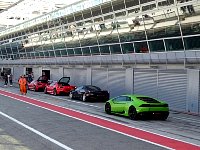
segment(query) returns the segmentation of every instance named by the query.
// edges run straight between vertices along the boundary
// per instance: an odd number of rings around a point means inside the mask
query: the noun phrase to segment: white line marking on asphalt
[[[27,125],[21,122],[6,114],[0,111],[0,115],[1,115],[11,120],[27,129],[44,138],[53,143],[66,150],[74,150],[69,147],[57,141],[42,133]]]

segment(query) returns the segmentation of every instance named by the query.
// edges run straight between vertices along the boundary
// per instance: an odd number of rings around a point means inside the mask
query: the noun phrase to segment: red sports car
[[[44,91],[45,95],[47,93],[55,95],[65,94],[69,94],[70,92],[71,91],[75,89],[76,87],[77,86],[69,85],[70,77],[63,77],[58,81],[54,81],[50,84],[45,87]]]
[[[32,82],[28,83],[28,89],[30,90],[37,91],[42,90],[43,91],[45,89],[46,85],[51,83],[51,81],[47,80],[49,79],[44,76],[40,76],[37,80],[33,80]]]

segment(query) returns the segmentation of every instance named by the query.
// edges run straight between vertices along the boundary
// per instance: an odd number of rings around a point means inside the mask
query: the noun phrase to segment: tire
[[[132,106],[129,108],[128,115],[131,120],[135,120],[137,117],[137,112],[134,106]]]
[[[44,94],[47,94],[47,90],[48,89],[44,88]]]
[[[33,91],[36,92],[36,90],[37,92],[36,87],[34,84]]]
[[[111,107],[110,103],[106,103],[105,106],[105,111],[107,114],[111,114]]]
[[[69,95],[70,99],[73,99],[73,94],[71,92]]]
[[[166,121],[169,115],[169,113],[165,113],[167,114],[163,114],[161,117],[161,120],[165,121],[165,119]]]
[[[82,101],[85,102],[86,101],[86,97],[84,93],[82,96]]]
[[[55,88],[53,91],[53,95],[56,96],[57,94],[57,92]]]

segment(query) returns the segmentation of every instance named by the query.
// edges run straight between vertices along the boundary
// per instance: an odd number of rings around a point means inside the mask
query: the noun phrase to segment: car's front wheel
[[[86,95],[84,93],[82,96],[82,101],[85,102],[86,100]]]
[[[110,103],[106,103],[105,106],[105,111],[107,114],[111,114],[111,107]]]
[[[129,109],[128,114],[130,119],[132,119],[132,120],[136,119],[137,115],[137,112],[135,107],[133,106],[132,105]]]
[[[57,94],[57,90],[55,88],[53,91],[53,95],[56,96]]]
[[[35,84],[33,87],[33,91],[36,92],[37,90]]]
[[[70,99],[73,99],[73,94],[71,92],[69,95]]]

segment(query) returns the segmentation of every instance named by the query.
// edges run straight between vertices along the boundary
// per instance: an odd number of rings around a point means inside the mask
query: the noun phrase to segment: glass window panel
[[[111,3],[112,2],[108,2],[108,3],[101,6],[102,10],[102,13],[105,14],[110,12],[114,12],[113,11]]]
[[[110,54],[110,50],[108,45],[104,45],[106,46],[100,46],[100,50],[101,54]]]
[[[55,53],[56,57],[61,57],[61,55],[60,50],[55,50]]]
[[[114,1],[112,2],[113,6],[113,8],[116,12],[116,10],[120,10],[125,8],[124,1],[125,0],[116,0],[118,1]]]
[[[39,58],[39,52],[35,52],[35,57],[38,58]]]
[[[183,46],[182,39],[180,38],[178,39],[165,39],[166,49],[168,51],[172,51],[183,50]]]
[[[35,57],[35,53],[31,53],[31,57],[34,58]]]
[[[63,56],[67,56],[67,50],[65,49],[63,50],[61,50],[61,55]]]
[[[124,43],[126,44],[122,44],[122,49],[123,53],[134,53],[133,43]]]
[[[165,51],[164,44],[163,40],[158,40],[154,41],[149,41],[150,51],[153,52],[160,52]]]
[[[115,45],[110,45],[110,48],[111,54],[121,54],[121,48],[119,44],[113,44]]]
[[[51,57],[55,57],[55,55],[54,51],[49,51],[49,56]]]
[[[90,47],[91,51],[92,54],[95,55],[99,55],[100,54],[99,51],[99,47],[97,46],[93,46],[95,47]]]
[[[109,34],[111,35],[101,36],[99,38],[99,44],[103,44],[112,43],[118,43],[119,42],[118,35],[117,34],[113,35]]]
[[[95,7],[91,9],[92,11],[92,15],[94,16],[98,16],[102,14],[101,11],[101,10],[100,6],[96,6],[98,7]]]
[[[135,48],[135,52],[138,53],[148,53],[149,52],[147,44],[147,42],[135,42],[134,44]]]
[[[83,10],[83,15],[84,19],[89,18],[93,17],[92,16],[91,11],[89,10],[85,10],[84,12]]]
[[[81,48],[75,48],[74,51],[75,51],[75,55],[82,55],[82,53]]]
[[[49,57],[49,52],[48,51],[44,51],[44,55],[45,57]]]
[[[184,39],[186,50],[199,50],[200,48],[200,36],[196,36],[194,37],[190,37],[184,38]]]
[[[75,55],[74,54],[74,50],[73,49],[69,49],[68,47],[67,51],[69,56]]]
[[[44,57],[44,53],[43,52],[39,52],[40,57]]]
[[[83,55],[91,55],[90,50],[90,48],[89,47],[85,47],[83,48],[82,49]]]
[[[181,24],[182,30],[183,35],[189,35],[200,34],[200,22],[195,22],[197,23],[185,24]]]
[[[134,6],[139,5],[139,0],[134,1],[132,0],[125,0],[126,8],[128,8]]]

